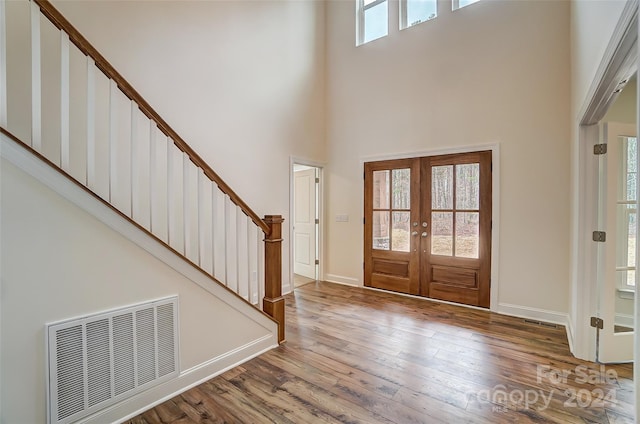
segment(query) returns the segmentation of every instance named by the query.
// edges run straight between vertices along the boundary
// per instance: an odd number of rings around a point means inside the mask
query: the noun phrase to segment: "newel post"
[[[284,220],[281,215],[266,215],[264,221],[270,226],[270,232],[265,238],[265,296],[263,300],[263,311],[277,321],[278,325],[278,342],[281,343],[285,340],[285,319],[284,300],[282,295],[282,223]]]

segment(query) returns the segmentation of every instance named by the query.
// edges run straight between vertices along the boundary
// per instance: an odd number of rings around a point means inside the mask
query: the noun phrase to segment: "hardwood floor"
[[[320,282],[305,285],[286,297],[287,341],[284,345],[227,372],[160,405],[129,421],[134,424],[179,423],[335,423],[633,423],[633,386],[631,365],[605,366],[578,360],[571,356],[563,327],[555,328],[527,323],[520,319],[376,291]]]

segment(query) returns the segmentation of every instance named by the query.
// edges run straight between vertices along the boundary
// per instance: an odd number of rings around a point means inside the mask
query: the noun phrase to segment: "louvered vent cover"
[[[48,422],[64,424],[73,422],[171,378],[178,374],[178,344],[177,296],[68,321],[47,325],[48,367]]]

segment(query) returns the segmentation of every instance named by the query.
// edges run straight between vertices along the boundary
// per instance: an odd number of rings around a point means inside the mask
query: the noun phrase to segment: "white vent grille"
[[[175,376],[178,372],[177,296],[68,321],[47,325],[48,367],[48,422],[64,424],[73,422]]]

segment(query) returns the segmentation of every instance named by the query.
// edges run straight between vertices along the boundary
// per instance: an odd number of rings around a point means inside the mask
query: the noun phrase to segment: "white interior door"
[[[599,331],[598,352],[598,361],[604,363],[633,362],[634,322],[633,324],[636,262],[637,206],[637,180],[638,163],[636,131],[636,125],[613,123],[602,123],[603,140],[607,145],[607,154],[600,155],[599,190],[600,194],[598,219],[600,230],[606,232],[606,241],[599,244],[598,276],[599,316],[603,321],[603,328]]]
[[[294,244],[294,273],[309,278],[316,279],[316,168],[303,170],[294,172],[294,232],[293,236]]]

